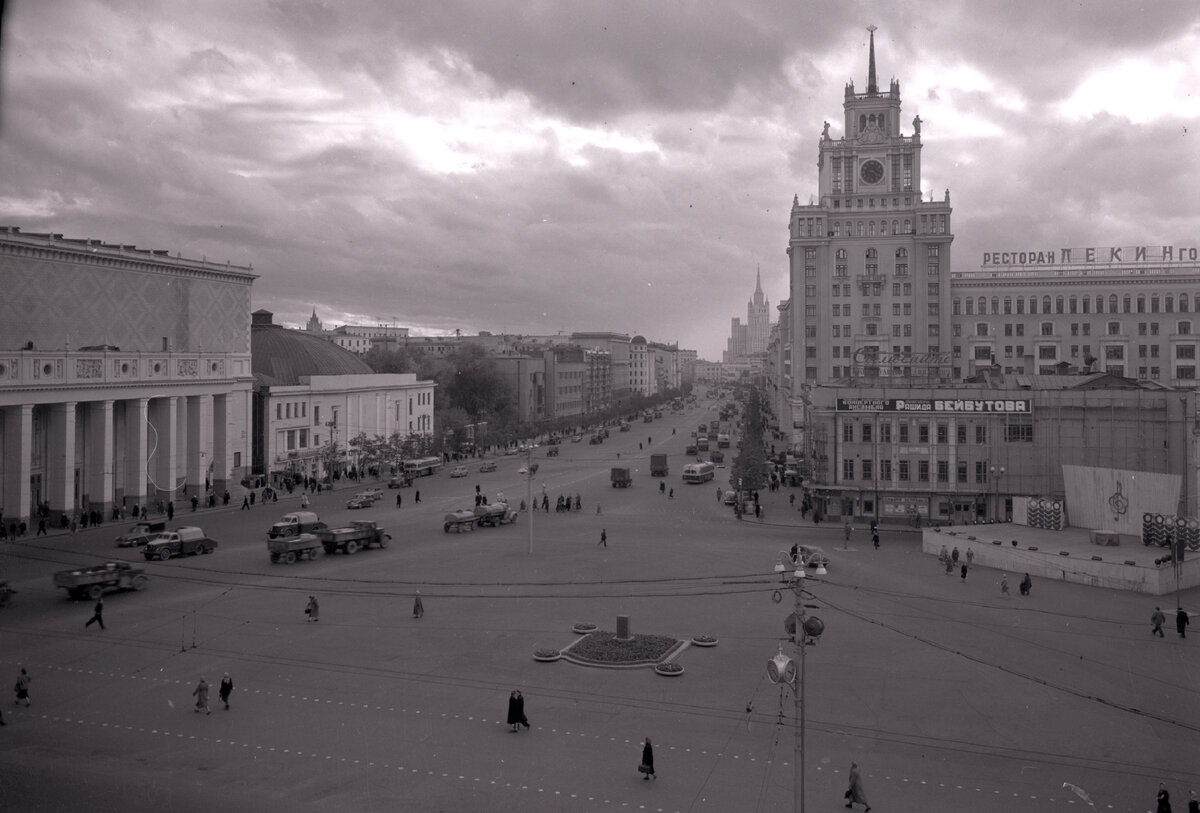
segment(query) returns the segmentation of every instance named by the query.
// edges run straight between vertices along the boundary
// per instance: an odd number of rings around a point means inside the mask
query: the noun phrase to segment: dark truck
[[[610,474],[611,486],[615,488],[626,488],[632,486],[632,480],[631,469],[626,467],[612,467]]]
[[[340,552],[347,554],[353,554],[361,548],[376,546],[380,548],[386,548],[392,538],[374,521],[354,521],[350,526],[316,531],[315,535],[320,541],[326,554],[331,555]]]
[[[183,526],[170,531],[161,532],[151,539],[142,550],[146,560],[157,559],[164,561],[178,555],[202,555],[210,553],[218,546],[217,541],[206,537],[200,528],[192,526]]]
[[[268,534],[269,538],[274,539],[280,537],[294,536],[305,533],[312,533],[319,530],[323,530],[328,527],[325,523],[321,522],[317,514],[310,511],[298,511],[285,514],[269,529]]]
[[[669,473],[668,454],[656,453],[650,455],[650,472],[652,476],[667,476]]]
[[[127,589],[140,591],[146,587],[148,580],[143,568],[136,568],[125,562],[109,562],[103,565],[59,572],[53,576],[54,585],[65,589],[70,597],[77,600],[89,599],[94,600],[99,599],[106,591]]]

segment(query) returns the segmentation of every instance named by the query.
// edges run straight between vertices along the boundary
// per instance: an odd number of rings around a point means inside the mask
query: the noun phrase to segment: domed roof
[[[631,344],[647,344],[647,340],[643,336],[639,335],[635,335],[631,340]]]
[[[315,334],[287,329],[272,323],[270,312],[258,311],[253,314],[251,337],[252,371],[259,384],[270,386],[288,386],[300,384],[300,376],[326,375],[369,374],[375,372],[358,356]]]

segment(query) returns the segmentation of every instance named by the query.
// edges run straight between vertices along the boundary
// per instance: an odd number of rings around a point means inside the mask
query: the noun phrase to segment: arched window
[[[1138,313],[1146,313],[1146,299],[1144,295],[1138,295],[1136,302],[1136,308]]]
[[[899,220],[893,220],[891,226],[893,234],[899,234],[898,228]]]
[[[991,314],[1000,314],[1000,305],[999,298],[994,296],[991,300]]]
[[[1038,300],[1036,296],[1031,296],[1029,300],[1029,314],[1036,314],[1038,311],[1037,304],[1038,306]]]
[[[953,315],[961,315],[961,300],[958,298],[954,298],[952,302],[952,311]]]
[[[857,226],[856,233],[858,237],[864,237],[864,225],[862,221],[858,221]]]
[[[836,252],[836,259],[841,260],[847,259],[847,250],[843,248],[839,248]]]
[[[842,233],[841,224],[842,223],[834,221],[833,227],[834,225],[833,234],[834,237],[841,237],[841,231]]]
[[[1174,296],[1169,294],[1164,297],[1165,312],[1170,313],[1174,312]]]
[[[1109,295],[1109,313],[1119,313],[1119,302],[1118,298],[1115,294]]]
[[[904,234],[912,234],[911,220],[906,218],[904,221]]]
[[[860,115],[859,124],[859,132],[866,130],[866,125],[867,119],[866,115]]]
[[[1060,295],[1056,297],[1055,306],[1055,312],[1062,315],[1065,311],[1065,305],[1063,296]]]
[[[1012,314],[1012,297],[1006,296],[1004,299],[1004,314]]]
[[[1082,313],[1089,314],[1090,312],[1091,299],[1086,296],[1081,299],[1082,305]]]
[[[876,221],[868,221],[868,236],[872,237],[876,235]]]
[[[977,307],[979,315],[983,315],[987,313],[986,306],[986,298],[981,296],[977,300]]]
[[[1160,297],[1156,294],[1151,296],[1150,304],[1151,306],[1151,313],[1158,313],[1160,310]]]
[[[906,259],[908,255],[907,254],[907,249],[902,247],[897,249],[896,254],[896,259]]]
[[[1179,298],[1179,308],[1180,312],[1188,312],[1189,298],[1187,294],[1182,294]]]
[[[866,251],[866,259],[871,260],[877,260],[877,250],[874,248],[868,248]]]
[[[1100,314],[1104,312],[1104,297],[1101,295],[1096,295],[1096,313]]]
[[[1123,313],[1132,313],[1132,297],[1128,294],[1123,297]]]
[[[1016,302],[1016,315],[1024,314],[1025,310],[1025,301],[1023,297],[1017,297]]]
[[[886,220],[884,220],[879,222],[879,230],[881,235],[887,235],[888,231],[887,232],[888,225]]]
[[[1050,296],[1042,296],[1042,313],[1047,314],[1051,313],[1051,309],[1052,305]]]
[[[1068,303],[1069,313],[1074,314],[1078,313],[1078,301],[1076,296],[1070,296]]]
[[[965,313],[968,315],[974,315],[974,300],[969,297],[965,301]]]

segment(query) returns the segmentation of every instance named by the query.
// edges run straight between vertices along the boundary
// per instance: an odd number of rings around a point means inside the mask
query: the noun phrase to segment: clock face
[[[878,160],[869,160],[861,165],[860,175],[863,182],[867,184],[875,184],[880,182],[884,175],[884,167]]]

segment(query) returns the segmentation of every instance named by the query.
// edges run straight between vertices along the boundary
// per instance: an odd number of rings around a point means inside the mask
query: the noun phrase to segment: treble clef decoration
[[[1129,500],[1123,495],[1121,482],[1119,480],[1116,485],[1116,491],[1108,498],[1108,503],[1114,514],[1114,521],[1119,521],[1122,516],[1126,514],[1129,506]]]

